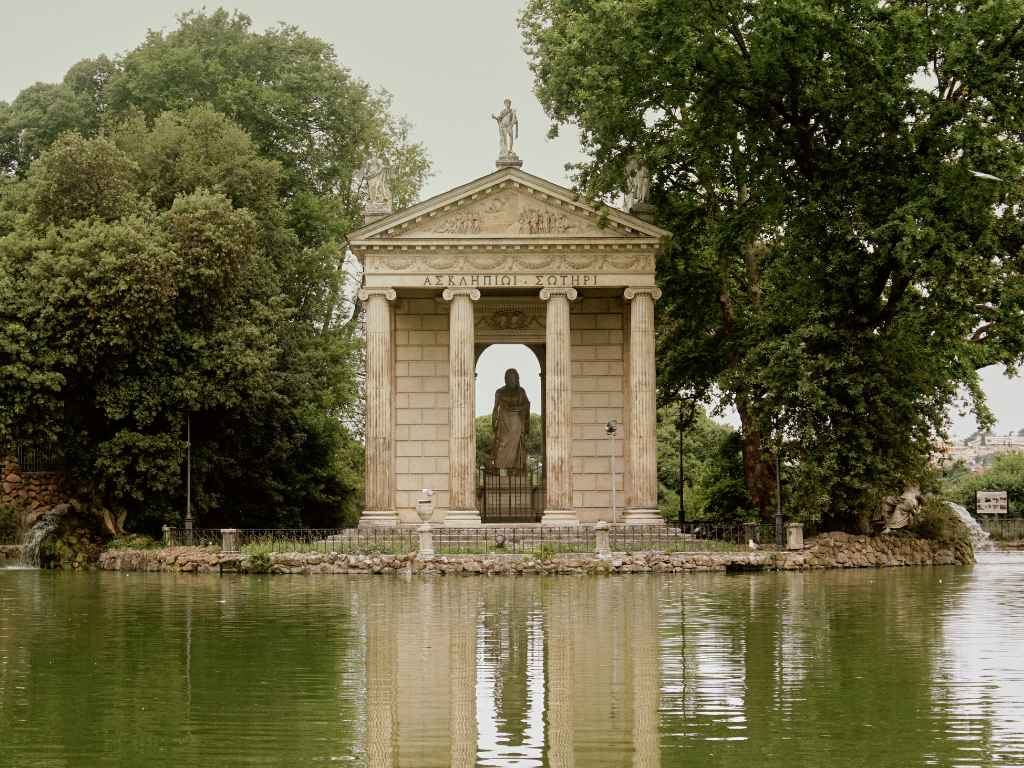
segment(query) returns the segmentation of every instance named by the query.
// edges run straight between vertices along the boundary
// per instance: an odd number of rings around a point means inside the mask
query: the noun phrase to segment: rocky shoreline
[[[190,547],[169,547],[161,549],[113,549],[102,552],[97,565],[103,570],[152,572],[217,573],[227,570],[256,571],[278,574],[457,574],[477,575],[661,573],[751,571],[802,571],[819,569],[969,564],[975,561],[971,543],[927,540],[905,533],[871,537],[837,533],[822,534],[808,541],[802,550],[713,553],[677,553],[655,552],[614,553],[604,560],[595,554],[560,554],[545,556],[498,554],[448,555],[420,558],[414,553],[400,555],[370,554],[274,553],[257,564],[242,555],[222,552],[212,548]]]

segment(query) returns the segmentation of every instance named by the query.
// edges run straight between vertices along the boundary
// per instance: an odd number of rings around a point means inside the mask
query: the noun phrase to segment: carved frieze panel
[[[489,341],[510,339],[525,340],[542,340],[544,336],[545,320],[545,305],[537,300],[519,302],[501,301],[490,301],[483,299],[476,308],[475,317],[475,333],[478,340]]]
[[[551,253],[547,252],[475,253],[448,252],[444,253],[414,252],[405,253],[369,254],[366,260],[367,271],[371,273],[393,272],[398,273],[424,274],[440,272],[475,273],[504,273],[521,272],[654,273],[655,259],[653,252],[579,252]]]
[[[612,232],[597,225],[596,215],[576,206],[569,205],[555,199],[531,194],[520,189],[502,189],[442,211],[413,223],[397,232],[388,233],[390,237],[411,238],[463,236],[566,236],[607,237]]]

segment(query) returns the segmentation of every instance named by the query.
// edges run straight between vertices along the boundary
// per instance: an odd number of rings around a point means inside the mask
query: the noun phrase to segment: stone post
[[[553,287],[541,289],[540,298],[547,302],[545,346],[546,482],[546,499],[542,525],[578,525],[572,497],[572,444],[573,440],[572,405],[572,351],[570,329],[570,302],[578,298],[575,288]]]
[[[624,298],[630,302],[629,359],[629,417],[627,443],[627,508],[622,522],[633,525],[662,525],[665,521],[657,512],[656,402],[655,334],[654,323],[654,301],[662,295],[659,288],[652,286],[626,288]]]
[[[743,522],[745,540],[742,544],[747,544],[752,541],[760,545],[759,536],[759,524],[756,522]]]
[[[611,555],[610,545],[609,524],[605,521],[600,521],[595,526],[596,553],[598,558],[605,560],[610,559]]]
[[[359,526],[395,526],[398,522],[398,516],[393,504],[393,432],[394,406],[392,375],[394,370],[391,313],[389,302],[397,298],[394,288],[371,288],[359,290],[359,299],[365,303],[367,310],[366,333],[366,401],[365,506]]]
[[[786,550],[803,550],[803,528],[802,523],[796,522],[792,522],[786,525]]]
[[[429,523],[422,523],[418,528],[419,545],[416,557],[419,559],[433,558],[435,554],[432,538],[432,528]]]
[[[239,541],[239,529],[221,529],[222,543],[221,551],[225,554],[234,554],[240,552]]]
[[[481,522],[480,514],[476,507],[475,387],[475,327],[473,302],[479,300],[481,294],[477,288],[448,288],[443,291],[443,297],[450,305],[449,342],[449,508],[445,518],[445,525],[455,527],[479,526]]]

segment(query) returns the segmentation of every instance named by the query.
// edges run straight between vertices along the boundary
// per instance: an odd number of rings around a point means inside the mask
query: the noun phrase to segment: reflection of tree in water
[[[846,766],[923,764],[928,754],[948,756],[955,745],[940,738],[948,727],[948,712],[937,705],[944,589],[930,568],[901,570],[697,577],[689,590],[670,590],[665,598],[679,606],[668,612],[685,618],[678,634],[673,633],[662,660],[665,690],[661,720],[665,747],[682,761],[710,765],[733,765],[756,761],[764,765],[803,764]]]

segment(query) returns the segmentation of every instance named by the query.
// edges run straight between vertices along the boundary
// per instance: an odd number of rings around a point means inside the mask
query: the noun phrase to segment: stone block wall
[[[395,448],[396,506],[402,522],[418,522],[414,504],[423,488],[431,488],[435,493],[435,519],[441,521],[449,503],[448,483],[449,409],[449,351],[448,342],[449,304],[443,300],[431,298],[409,298],[398,301],[394,311],[395,369]]]
[[[623,491],[626,381],[624,365],[624,344],[625,302],[619,297],[598,298],[585,296],[571,305],[573,396],[573,500],[579,519],[583,522],[610,519],[611,502],[610,457],[614,450],[616,466],[616,504],[621,520],[624,498]],[[610,441],[605,430],[607,422],[614,419],[621,425],[614,441]]]
[[[3,458],[0,492],[0,506],[12,507],[20,512],[22,526],[29,527],[45,512],[54,506],[69,501],[64,486],[64,477],[62,472],[23,472],[16,459],[12,456]]]

